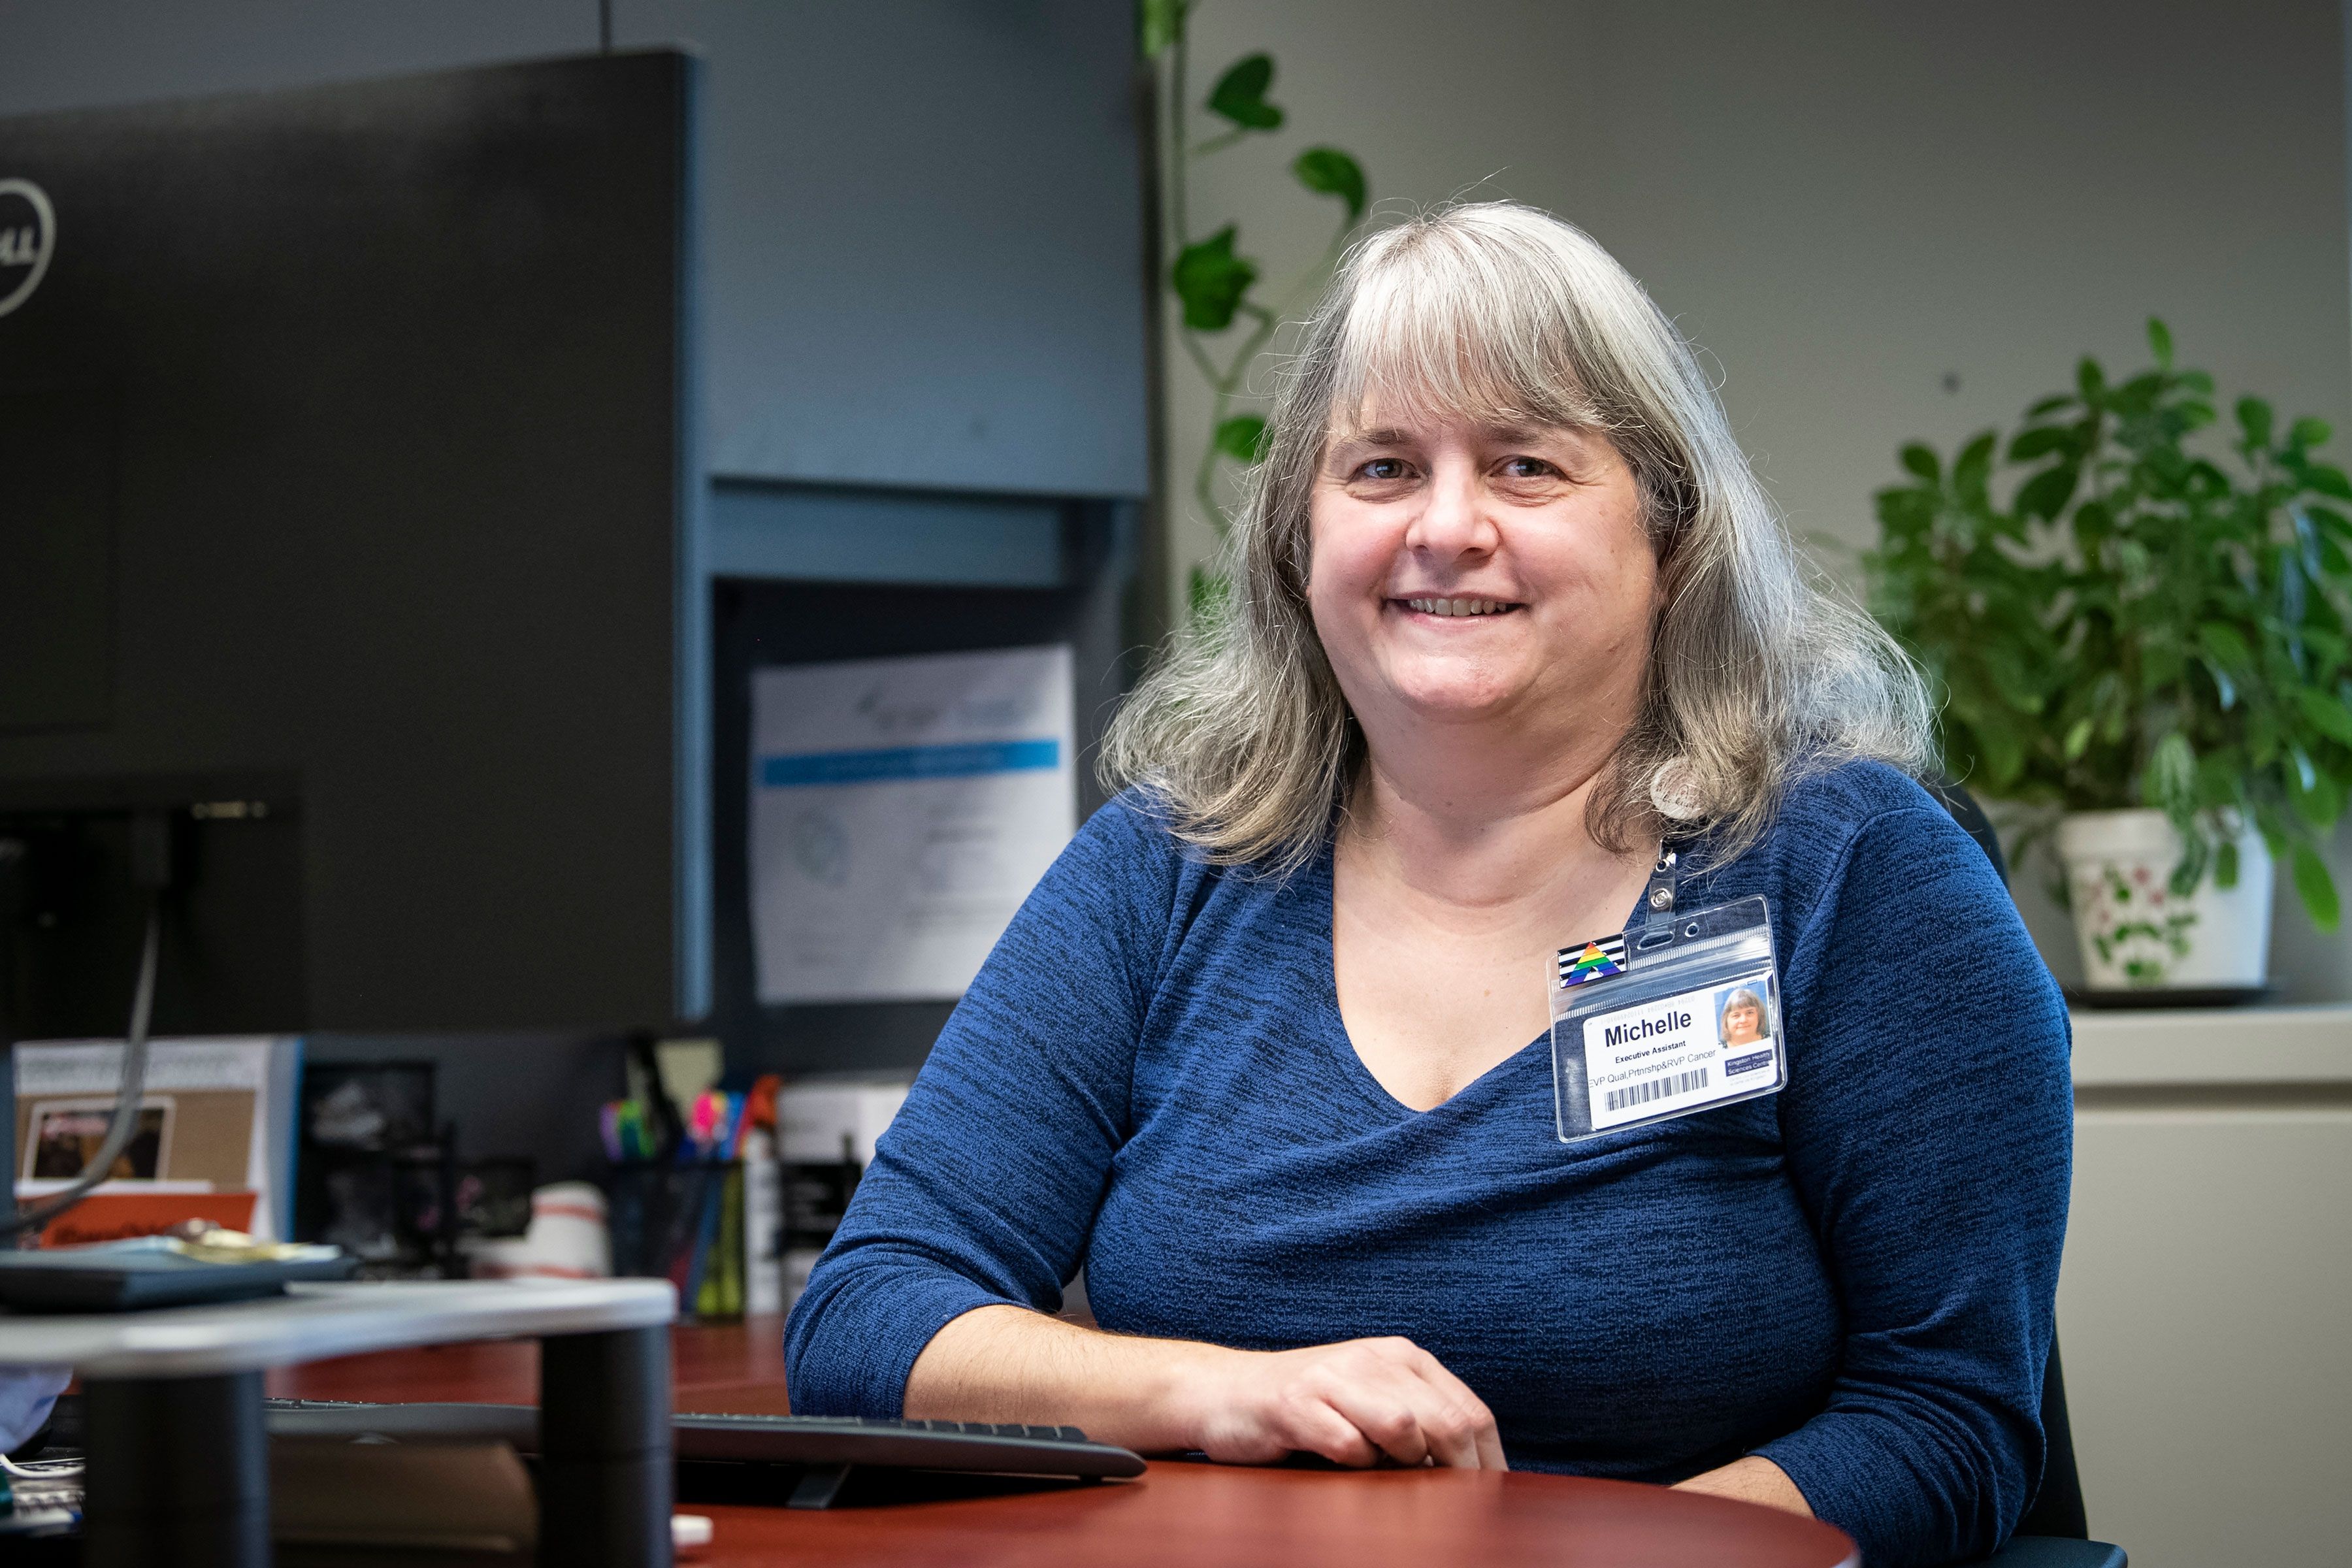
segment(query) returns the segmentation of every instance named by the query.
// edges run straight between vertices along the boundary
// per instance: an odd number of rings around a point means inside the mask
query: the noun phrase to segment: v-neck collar
[[[1293,885],[1299,896],[1297,914],[1307,930],[1308,953],[1318,971],[1317,998],[1324,1013],[1320,1036],[1329,1044],[1342,1076],[1368,1100],[1393,1121],[1438,1116],[1496,1090],[1491,1087],[1513,1073],[1531,1056],[1549,1053],[1549,1028],[1468,1081],[1444,1100],[1423,1111],[1405,1103],[1383,1084],[1363,1060],[1349,1034],[1337,994],[1334,929],[1334,846],[1328,844]]]

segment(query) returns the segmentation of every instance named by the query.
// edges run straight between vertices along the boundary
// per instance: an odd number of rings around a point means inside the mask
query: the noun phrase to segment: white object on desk
[[[903,1075],[857,1075],[794,1081],[777,1095],[778,1144],[783,1186],[794,1194],[779,1218],[789,1226],[795,1217],[803,1227],[816,1220],[818,1232],[830,1235],[824,1212],[835,1196],[845,1196],[852,1165],[860,1172],[875,1159],[877,1140],[886,1131],[910,1091],[910,1079]],[[789,1310],[803,1290],[822,1249],[803,1235],[780,1255],[777,1310]]]
[[[1072,650],[1056,646],[769,668],[754,675],[750,865],[760,1000],[771,1004],[957,998],[961,995],[1022,901],[1076,827]]]
[[[532,1215],[524,1237],[483,1239],[467,1245],[473,1277],[483,1279],[599,1279],[612,1275],[607,1200],[602,1191],[590,1182],[563,1182],[540,1187],[531,1194]]]

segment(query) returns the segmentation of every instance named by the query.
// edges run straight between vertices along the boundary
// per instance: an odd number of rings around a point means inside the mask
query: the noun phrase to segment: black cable
[[[151,901],[139,974],[134,994],[116,1109],[100,1147],[67,1187],[24,1209],[16,1209],[12,1201],[8,1216],[0,1219],[0,1237],[39,1228],[77,1205],[94,1187],[106,1179],[113,1164],[131,1140],[138,1123],[149,1053],[149,1030],[160,945],[162,899],[160,893]]]

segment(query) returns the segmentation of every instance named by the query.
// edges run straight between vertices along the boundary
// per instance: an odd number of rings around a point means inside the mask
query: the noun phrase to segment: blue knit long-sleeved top
[[[1930,796],[1890,768],[1854,763],[1801,782],[1762,841],[1726,866],[1685,876],[1682,908],[1764,894],[1780,957],[1790,1081],[1781,1093],[1564,1146],[1555,1137],[1549,1041],[1538,1038],[1434,1110],[1417,1113],[1386,1093],[1351,1048],[1334,996],[1329,856],[1284,879],[1201,864],[1132,793],[1096,815],[1034,890],[950,1019],[787,1325],[788,1375],[796,1410],[895,1416],[917,1354],[950,1320],[991,1302],[1052,1310],[1081,1265],[1097,1320],[1123,1332],[1272,1350],[1394,1333],[1430,1350],[1491,1406],[1514,1467],[1668,1482],[1756,1452],[1786,1470],[1820,1516],[1855,1535],[1874,1568],[1957,1561],[1994,1549],[2025,1509],[2043,1464],[2037,1399],[2051,1332],[2070,1165],[2069,1030],[2062,1002],[1988,860]]]

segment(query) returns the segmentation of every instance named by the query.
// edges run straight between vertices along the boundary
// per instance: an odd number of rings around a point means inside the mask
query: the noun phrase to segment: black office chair
[[[2003,1549],[1983,1562],[1991,1568],[2126,1568],[2126,1553],[2119,1547],[2089,1540],[2085,1510],[2071,1436],[2058,1344],[2053,1335],[2042,1393],[2040,1415],[2046,1443],[2045,1467],[2039,1488],[2014,1535]],[[1958,786],[1930,783],[1927,788],[1984,851],[2005,887],[2009,881],[2005,859],[1996,834],[1979,806]]]

